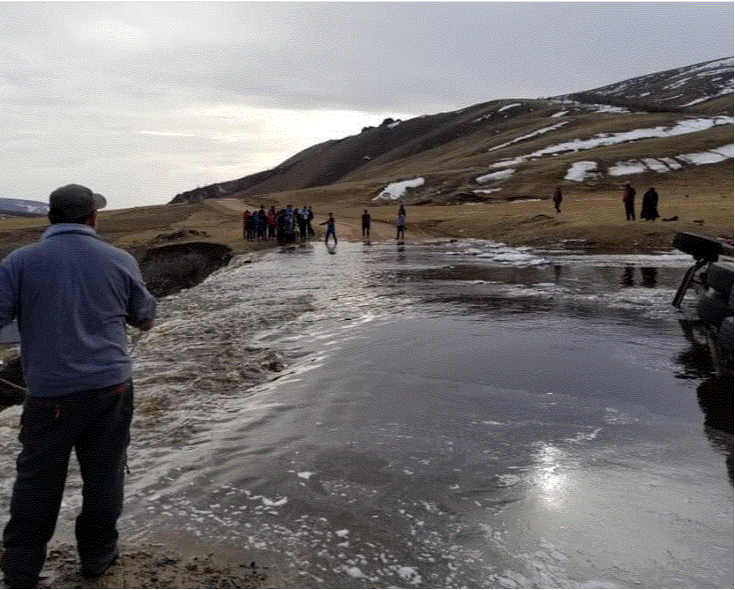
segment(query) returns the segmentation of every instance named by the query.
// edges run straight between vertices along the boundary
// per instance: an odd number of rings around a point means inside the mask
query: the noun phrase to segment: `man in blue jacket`
[[[102,241],[96,232],[97,210],[105,205],[105,198],[82,186],[73,184],[56,189],[49,197],[49,226],[38,242],[15,250],[0,263],[0,327],[17,318],[20,335],[22,365],[28,390],[24,403],[19,439],[23,446],[17,461],[17,476],[12,495],[9,520],[3,534],[4,553],[0,562],[6,587],[36,588],[48,545],[54,531],[63,494],[71,450],[75,450],[83,480],[82,505],[75,529],[82,574],[86,577],[99,577],[118,556],[116,522],[122,511],[124,476],[133,407],[132,365],[128,350],[126,323],[146,331],[152,328],[156,310],[155,298],[145,288],[137,262],[131,255]]]

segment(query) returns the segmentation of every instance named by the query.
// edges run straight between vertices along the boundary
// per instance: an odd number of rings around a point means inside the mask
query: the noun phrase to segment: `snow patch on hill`
[[[578,152],[623,143],[655,138],[679,136],[702,131],[721,125],[733,125],[733,117],[717,117],[702,117],[682,120],[670,127],[659,126],[616,133],[600,134],[588,139],[577,139],[544,147],[529,154],[499,161],[489,165],[488,168],[505,168],[502,170],[477,177],[475,181],[480,184],[491,181],[508,180],[515,171],[514,167],[535,159],[572,152]],[[646,158],[616,163],[608,169],[608,174],[616,176],[641,173],[650,170],[657,172],[666,172],[683,167],[681,163],[671,158]],[[706,164],[719,162],[733,157],[732,144],[705,152],[678,155],[679,160],[689,164]],[[564,179],[580,182],[595,178],[597,166],[595,162],[586,160],[573,163]],[[543,128],[493,149],[497,149],[529,137],[541,134],[560,127],[567,122],[563,122],[557,125]]]
[[[567,98],[563,98],[561,99],[549,99],[549,102],[559,104],[568,109],[572,108],[589,112],[601,114],[606,113],[623,114],[632,112],[626,107],[603,104],[583,102]],[[552,115],[550,117],[559,117],[570,113],[570,111],[566,110]]]
[[[502,170],[478,177],[476,178],[476,182],[481,184],[490,181],[505,180],[511,177],[514,173],[516,169],[510,168]]]
[[[403,196],[407,189],[422,186],[425,182],[423,176],[415,179],[396,182],[387,185],[377,196],[372,199],[373,201],[384,200],[396,200]]]
[[[614,176],[618,176],[643,173],[649,171],[662,173],[681,168],[682,164],[676,160],[679,160],[692,165],[701,165],[717,163],[733,158],[733,143],[716,149],[700,152],[679,155],[674,158],[647,158],[616,163],[608,168],[608,174]]]
[[[715,149],[702,152],[686,154],[681,154],[678,158],[692,164],[698,165],[716,163],[729,159],[733,159],[734,153],[734,144],[729,144]]]
[[[497,110],[498,113],[520,106],[522,106],[522,103],[511,103],[513,104],[506,105]]]
[[[608,174],[612,176],[620,176],[637,174],[645,172],[647,170],[647,166],[641,160],[631,160],[624,162],[619,162],[608,168]]]
[[[554,125],[538,129],[528,134],[517,137],[512,140],[488,149],[488,151],[494,151],[506,147],[524,140],[533,138],[550,132],[560,128],[568,124],[570,121],[564,121]]]
[[[674,157],[644,158],[618,162],[607,168],[607,174],[611,176],[621,176],[639,174],[647,172],[666,173],[683,167],[682,162],[693,165],[703,165],[717,163],[733,158],[734,148],[733,143],[715,149],[702,152],[683,154]],[[593,161],[577,161],[570,166],[564,179],[576,182],[599,179],[598,164]]]
[[[597,162],[591,161],[578,161],[571,165],[564,178],[566,180],[581,182],[588,180],[593,180],[599,178],[600,176],[599,172],[597,172]]]
[[[715,126],[733,124],[733,117],[706,117],[708,118],[685,119],[668,128],[661,126],[607,134],[600,134],[588,139],[577,139],[543,148],[524,157],[528,159],[569,152],[575,152],[628,142],[654,138],[670,137],[703,131]]]

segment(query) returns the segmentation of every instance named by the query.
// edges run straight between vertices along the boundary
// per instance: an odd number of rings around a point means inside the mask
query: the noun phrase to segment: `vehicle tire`
[[[685,232],[681,232],[676,234],[673,241],[673,246],[677,249],[691,255],[698,260],[705,260],[716,261],[720,254],[726,253],[723,247],[719,241],[697,234]]]
[[[717,334],[717,339],[719,342],[721,347],[731,354],[733,349],[733,318],[730,314],[722,321],[722,325],[720,326],[720,330]]]
[[[727,297],[732,293],[734,276],[733,271],[733,262],[713,262],[708,267],[706,275],[706,285],[711,288],[723,294]]]
[[[700,296],[697,302],[696,307],[697,314],[700,320],[718,330],[725,318],[732,315],[731,307],[729,304],[730,297],[712,289],[709,289]]]

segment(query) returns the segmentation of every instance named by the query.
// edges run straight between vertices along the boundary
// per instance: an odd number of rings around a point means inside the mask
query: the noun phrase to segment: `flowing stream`
[[[485,241],[439,241],[425,244],[343,243],[329,250],[321,242],[236,259],[197,286],[161,300],[157,328],[134,339],[137,407],[129,462],[128,503],[120,526],[124,541],[156,540],[269,563],[275,585],[321,588],[419,587],[732,587],[732,435],[711,427],[712,403],[703,404],[701,391],[711,381],[680,329],[670,302],[690,259],[682,254],[606,255],[510,248]],[[12,483],[18,409],[0,414],[0,476],[7,491]],[[80,502],[78,475],[71,476],[58,535],[68,533]]]

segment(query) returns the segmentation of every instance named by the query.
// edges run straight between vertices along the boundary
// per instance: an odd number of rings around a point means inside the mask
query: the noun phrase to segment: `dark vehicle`
[[[686,337],[695,343],[708,345],[715,373],[719,375],[733,374],[733,246],[718,240],[692,233],[678,233],[674,239],[673,246],[679,250],[691,255],[695,261],[685,274],[672,303],[685,317],[680,321]],[[691,287],[697,295],[691,305],[685,304],[685,298]]]

